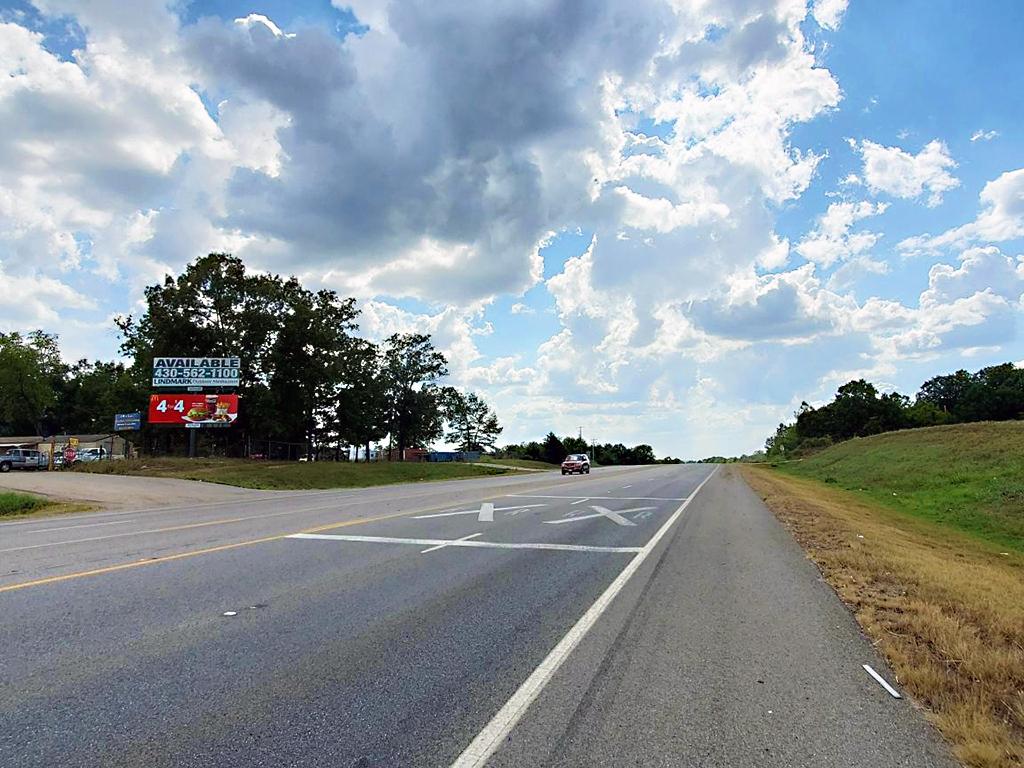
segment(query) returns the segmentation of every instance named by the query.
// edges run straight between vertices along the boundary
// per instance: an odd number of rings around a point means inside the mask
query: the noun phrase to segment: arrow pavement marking
[[[623,514],[631,512],[638,512],[655,509],[655,507],[641,507],[622,510],[616,512],[600,506],[595,505],[591,505],[591,509],[595,509],[595,514],[581,515],[559,520],[543,521],[548,524],[559,524],[579,521],[601,517],[605,517],[622,526],[635,526],[636,523],[624,517]]]
[[[480,509],[478,509],[413,516],[413,519],[428,519],[451,516],[470,515],[478,515],[478,520],[482,522],[493,522],[493,513],[497,511],[520,510],[547,506],[544,504],[539,504],[521,505],[506,507],[494,507],[492,503],[488,502],[482,504]]]

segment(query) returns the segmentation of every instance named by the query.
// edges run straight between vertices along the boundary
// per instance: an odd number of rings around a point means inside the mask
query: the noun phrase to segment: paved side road
[[[701,465],[602,471],[580,478],[534,476],[401,487],[161,511],[157,527],[146,513],[111,513],[0,527],[0,765],[30,768],[49,766],[473,766],[882,766],[953,768],[945,748],[910,702],[892,698],[860,668],[868,662],[891,680],[891,674],[792,539],[737,476]],[[483,734],[498,734],[494,752],[466,754]]]

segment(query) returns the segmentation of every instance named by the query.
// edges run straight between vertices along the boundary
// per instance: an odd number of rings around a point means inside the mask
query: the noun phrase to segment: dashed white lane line
[[[578,505],[590,500],[589,497],[586,497],[573,502],[569,505]]]
[[[23,535],[39,533],[45,533],[53,531],[69,530],[73,529],[100,526],[117,525],[136,522],[134,519],[129,519],[125,520],[120,520],[69,526],[43,528],[21,531],[18,533]]]
[[[628,500],[651,501],[667,501],[684,502],[690,497],[632,497],[610,496],[595,496],[587,497],[581,500],[593,499],[600,500]],[[510,494],[504,498],[535,498],[568,500],[573,499],[581,499],[581,497],[575,496],[535,495],[533,494]]]
[[[893,697],[898,699],[901,698],[901,694],[892,686],[878,673],[870,666],[866,664],[862,664],[863,668],[873,678]]]
[[[452,540],[440,539],[385,537],[329,534],[313,534],[299,533],[285,537],[293,539],[306,539],[385,544],[407,544],[423,546],[443,546],[477,548],[541,550],[579,552],[614,553],[641,553],[642,547],[618,547],[545,543],[497,542],[457,539]]]
[[[583,615],[470,744],[452,764],[452,768],[481,768],[502,743],[556,672],[661,540],[683,513],[694,498],[717,471],[717,466],[695,489],[636,555],[589,609]]]
[[[452,545],[449,544],[441,544],[422,550],[420,554],[432,552]],[[464,541],[472,539],[482,535],[482,533],[475,533],[460,538],[456,541]]]

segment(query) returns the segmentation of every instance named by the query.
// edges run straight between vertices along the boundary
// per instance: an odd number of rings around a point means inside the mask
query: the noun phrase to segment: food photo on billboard
[[[238,419],[239,398],[236,394],[169,393],[150,395],[148,420],[150,424],[160,424],[190,427],[228,427]]]

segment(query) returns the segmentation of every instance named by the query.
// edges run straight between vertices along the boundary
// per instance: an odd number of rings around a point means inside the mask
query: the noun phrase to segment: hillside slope
[[[894,510],[948,526],[1008,549],[1024,551],[1024,422],[982,422],[899,431],[847,441],[802,460],[779,463],[778,468],[786,473],[830,483],[880,503]]]

